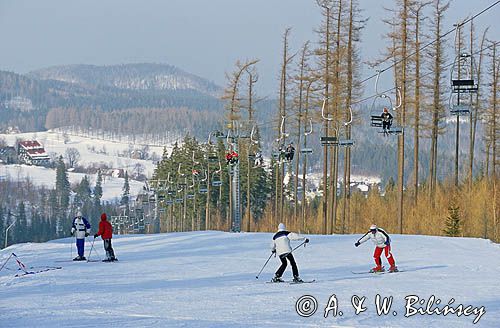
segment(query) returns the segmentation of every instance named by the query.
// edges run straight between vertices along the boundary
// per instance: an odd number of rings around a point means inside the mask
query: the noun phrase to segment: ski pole
[[[257,280],[259,276],[269,261],[274,253],[271,253],[271,254],[267,260],[264,265],[259,272],[256,277]]]
[[[95,254],[99,257],[100,257],[100,255],[97,249],[97,247],[94,251]]]
[[[14,255],[16,254],[12,253],[10,255],[4,263],[0,269],[0,271],[1,271],[13,255]]]
[[[90,258],[94,244],[95,240],[95,237],[92,242],[91,248],[88,256],[87,261],[88,263],[90,260]]]
[[[307,244],[306,243],[305,241],[303,242],[291,250],[293,251],[289,252],[291,253],[303,245]]]

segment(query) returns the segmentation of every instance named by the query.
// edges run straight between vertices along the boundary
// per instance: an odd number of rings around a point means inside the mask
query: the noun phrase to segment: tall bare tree
[[[413,58],[415,63],[414,72],[415,76],[414,87],[414,96],[413,100],[414,110],[413,114],[414,118],[414,140],[413,144],[414,150],[413,166],[414,172],[414,205],[416,206],[418,203],[419,175],[419,148],[421,131],[420,130],[420,108],[422,104],[420,94],[421,96],[421,88],[422,84],[421,79],[421,53],[420,49],[421,45],[422,29],[421,25],[426,16],[422,12],[425,7],[431,3],[429,2],[416,2],[411,5],[410,12],[415,22],[414,39],[414,45],[415,50]]]
[[[333,19],[332,18],[332,9],[334,5],[334,0],[317,0],[317,3],[321,10],[322,20],[323,20],[321,25],[317,32],[319,35],[319,48],[315,50],[318,58],[318,70],[321,77],[321,83],[323,90],[323,97],[325,100],[325,110],[328,115],[330,112],[330,102],[329,104],[331,78],[330,67],[332,59],[332,44],[331,27]],[[328,186],[328,147],[324,146],[323,149],[323,172],[322,183],[323,187],[322,204],[322,216],[323,224],[322,231],[325,235],[327,233],[328,211],[328,197],[329,193]],[[329,126],[328,121],[325,120],[323,124],[323,129],[322,133],[326,136],[329,136]]]
[[[359,57],[357,44],[360,42],[360,34],[365,25],[366,20],[360,17],[360,12],[357,0],[350,0],[348,9],[347,30],[346,66],[345,75],[346,75],[344,112],[345,116],[344,121],[347,122],[353,119],[352,105],[353,100],[361,94],[361,86],[359,82]],[[345,233],[347,228],[350,224],[350,202],[351,194],[350,190],[351,178],[351,147],[344,147],[344,169],[343,184],[344,188],[343,192],[343,202],[341,218],[341,227],[340,232]],[[348,140],[352,138],[352,124],[345,126],[344,137]]]
[[[485,45],[486,35],[489,28],[486,28],[483,32],[480,45],[478,65],[477,68],[477,74],[475,78],[479,87],[474,99],[469,118],[470,119],[469,144],[469,160],[468,181],[469,191],[472,189],[473,175],[474,160],[476,140],[477,124],[479,116],[483,109],[482,100],[482,86],[481,88],[482,80],[482,70],[484,54],[483,48]],[[471,55],[475,54],[474,53],[473,31],[473,21],[471,21]]]
[[[295,55],[290,55],[289,44],[289,36],[292,28],[286,28],[283,37],[283,41],[282,60],[280,72],[280,80],[279,103],[277,123],[278,138],[277,139],[279,144],[278,147],[283,147],[286,141],[286,121],[288,108],[287,103],[289,78],[288,73],[288,68],[292,61]],[[283,184],[285,172],[285,163],[280,159],[276,166],[276,181],[275,192],[276,196],[275,203],[275,208],[274,219],[280,222],[284,220],[286,225],[288,222],[288,216],[284,216],[284,186]]]
[[[249,66],[246,70],[248,76],[248,80],[247,84],[248,88],[247,100],[248,104],[247,106],[248,115],[248,119],[249,123],[253,125],[254,119],[254,112],[255,110],[253,106],[255,97],[254,84],[258,82],[259,77],[257,72],[254,66]],[[252,165],[250,162],[250,152],[254,142],[250,139],[247,143],[248,151],[247,157],[248,161],[247,166],[247,179],[246,202],[246,231],[250,231],[251,227],[251,188],[251,169]]]
[[[432,66],[431,70],[433,73],[431,79],[432,101],[430,107],[431,123],[430,121],[431,141],[430,155],[429,178],[429,194],[432,205],[434,203],[437,181],[438,151],[438,138],[442,131],[440,123],[444,115],[444,96],[443,85],[445,84],[443,80],[444,76],[444,69],[446,57],[444,53],[445,46],[441,38],[443,19],[446,11],[449,9],[450,1],[434,0],[433,5],[433,13],[430,26],[432,37],[437,40],[432,44],[428,53],[428,57],[432,59]]]
[[[295,128],[297,132],[297,145],[295,163],[294,186],[293,190],[294,192],[294,218],[297,222],[298,216],[298,190],[299,170],[301,155],[301,144],[302,130],[307,128],[307,115],[304,115],[304,99],[311,84],[307,82],[310,80],[309,73],[310,68],[307,61],[310,54],[309,45],[309,41],[306,41],[303,46],[300,53],[300,58],[297,76],[295,78],[298,90],[298,94],[295,100],[295,106],[297,109],[297,116]]]
[[[236,61],[236,69],[230,74],[226,74],[226,78],[228,81],[228,85],[224,91],[222,99],[226,101],[226,118],[228,121],[228,133],[230,133],[234,136],[237,128],[234,123],[240,119],[240,112],[243,105],[241,104],[242,97],[239,93],[240,82],[243,74],[247,69],[258,62],[258,59],[248,60],[244,62]],[[233,206],[234,206],[232,198],[232,183],[229,181],[229,213],[233,213]]]

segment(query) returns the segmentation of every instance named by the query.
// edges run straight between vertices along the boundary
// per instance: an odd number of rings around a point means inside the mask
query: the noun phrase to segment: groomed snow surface
[[[62,269],[15,278],[17,265],[12,258],[0,274],[0,327],[264,327],[500,327],[500,246],[486,240],[465,238],[393,235],[393,253],[402,272],[394,274],[353,274],[352,271],[365,271],[372,267],[373,246],[369,241],[356,249],[353,245],[360,235],[326,236],[308,236],[311,241],[308,246],[297,249],[294,253],[303,279],[316,279],[315,284],[267,284],[278,266],[278,259],[273,257],[258,280],[256,275],[270,254],[269,247],[272,233],[229,233],[208,231],[202,232],[114,236],[113,245],[120,262],[115,263],[58,261],[69,260],[75,255],[74,240],[69,238],[38,244],[33,243],[14,245],[0,251],[0,264],[13,252],[29,267],[62,266]],[[427,314],[405,317],[408,295],[415,295],[425,300],[426,304],[412,307],[424,311],[430,297],[434,295],[441,303],[430,308],[442,308],[454,298],[453,307],[472,305],[467,316]],[[311,295],[318,301],[317,313],[309,317],[300,317],[296,311],[296,302],[304,295]],[[395,298],[388,315],[377,316],[375,299],[377,295]],[[324,317],[325,307],[334,293],[342,315]],[[351,300],[354,295],[367,297],[363,304],[365,312],[355,315]],[[104,252],[99,237],[91,259],[103,258]],[[485,311],[478,323],[473,324],[482,306]],[[86,256],[89,252],[92,238],[87,238]],[[285,280],[291,280],[290,268],[286,269]]]

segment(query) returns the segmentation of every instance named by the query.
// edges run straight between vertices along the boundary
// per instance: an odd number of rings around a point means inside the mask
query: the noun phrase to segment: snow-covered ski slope
[[[355,249],[353,244],[360,235],[328,236],[309,236],[311,244],[294,252],[303,279],[317,279],[309,284],[268,283],[278,266],[278,259],[272,258],[258,280],[256,275],[270,254],[268,250],[272,233],[227,233],[203,232],[118,236],[112,240],[119,263],[85,262],[57,262],[70,259],[73,240],[69,238],[38,244],[19,244],[0,251],[0,264],[13,252],[28,266],[37,267],[59,265],[63,269],[15,278],[17,264],[12,259],[0,275],[0,327],[265,327],[500,327],[500,246],[480,239],[393,235],[393,253],[402,272],[394,274],[354,274],[350,271],[368,270],[372,265],[373,246],[368,242]],[[441,309],[453,299],[452,307],[471,305],[466,316],[429,314],[405,317],[407,302],[404,297],[414,295],[426,301],[424,305],[410,305],[409,312],[425,306],[432,295],[441,300],[439,305],[432,305],[430,309]],[[305,294],[317,299],[317,311],[311,317],[300,317],[296,311],[296,303]],[[382,297],[394,297],[389,314],[377,316],[375,303],[377,293]],[[367,310],[356,315],[351,300],[354,295],[367,298],[362,305]],[[332,310],[325,319],[324,314],[329,299],[334,306],[335,298],[341,315],[333,317]],[[96,259],[104,253],[100,238],[91,257]],[[485,311],[478,323],[473,324],[482,306]],[[283,278],[291,280],[289,267]],[[89,237],[86,246],[87,255],[91,245]],[[302,312],[309,310],[305,301]]]

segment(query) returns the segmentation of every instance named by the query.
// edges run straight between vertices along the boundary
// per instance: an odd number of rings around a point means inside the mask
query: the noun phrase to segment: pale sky
[[[0,69],[23,73],[36,69],[55,65],[70,64],[88,64],[105,65],[144,62],[167,63],[208,79],[222,86],[225,84],[225,73],[232,70],[237,59],[259,58],[260,94],[273,96],[277,93],[282,34],[286,27],[292,27],[291,48],[296,51],[306,40],[317,41],[313,30],[320,24],[320,13],[315,0],[0,0]],[[380,19],[387,15],[381,6],[392,7],[393,0],[360,0],[360,6],[364,11],[364,16],[371,16],[362,36],[362,57],[364,61],[376,58],[383,51],[384,43],[380,37],[387,31]],[[443,29],[450,30],[454,21],[480,11],[497,0],[454,0]],[[477,19],[478,29],[490,24],[490,39],[500,40],[499,31],[500,4]],[[373,71],[365,69],[362,76],[371,75]]]

